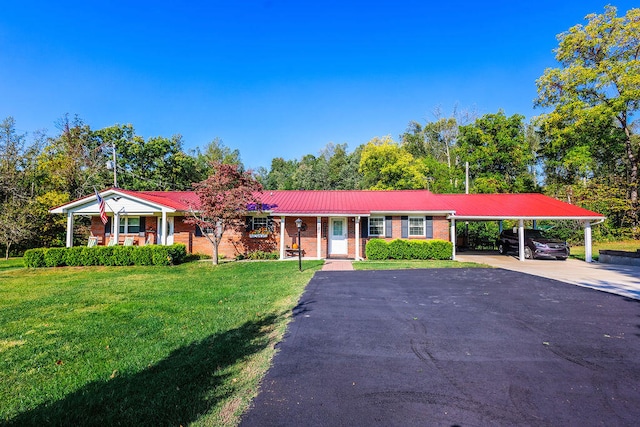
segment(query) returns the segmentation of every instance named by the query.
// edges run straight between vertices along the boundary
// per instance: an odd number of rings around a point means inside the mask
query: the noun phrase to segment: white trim
[[[66,240],[66,247],[72,247],[73,245],[73,231],[74,223],[73,214],[69,212],[67,214],[67,219]]]
[[[450,219],[450,237],[452,245],[452,260],[456,261],[456,228],[455,221],[456,221],[455,217],[454,217]]]
[[[61,214],[69,212],[75,213],[74,212],[89,205],[95,205],[95,211],[83,213],[88,215],[100,213],[95,193],[85,197],[50,210],[48,211],[53,214]],[[114,199],[112,196],[123,198],[130,200],[134,200],[141,204],[160,210],[171,212],[176,212],[179,210],[154,202],[129,194],[110,189],[99,193],[106,203]],[[148,211],[143,211],[140,215],[147,215]]]
[[[601,220],[605,217],[601,216],[594,217],[592,216],[587,217],[577,216],[463,216],[451,215],[447,217],[447,219],[466,220],[490,221],[507,220]]]
[[[367,227],[367,232],[369,237],[385,237],[385,234],[386,220],[385,216],[379,215],[375,215],[377,216],[370,216],[369,219]],[[382,219],[382,233],[378,234],[372,234],[371,231],[371,220],[374,219]]]
[[[285,259],[285,216],[281,216],[280,227],[280,259],[283,260]]]
[[[329,240],[328,245],[329,246],[327,256],[334,255],[348,255],[349,251],[348,249],[349,245],[348,228],[348,217],[341,216],[343,217],[333,217],[329,218],[328,235]],[[345,252],[338,252],[334,250],[333,243],[333,235],[334,221],[342,219],[343,225],[343,232],[344,240],[339,240],[340,242],[344,241],[344,248]]]
[[[524,219],[520,219],[519,222],[518,230],[519,248],[519,260],[524,262],[525,258],[524,250],[525,244]]]
[[[317,233],[316,231],[317,246],[316,251],[317,249],[317,254],[316,259],[320,260],[321,258],[322,260],[321,251],[322,246],[321,241],[322,241],[321,236],[321,216],[317,216],[316,229]]]
[[[359,216],[355,217],[355,259],[356,261],[360,260],[360,233],[361,235],[360,228],[360,219],[362,219]]]
[[[425,216],[408,216],[407,219],[407,236],[410,237],[426,237],[426,220]],[[418,219],[422,221],[422,233],[420,234],[411,234],[411,219]]]

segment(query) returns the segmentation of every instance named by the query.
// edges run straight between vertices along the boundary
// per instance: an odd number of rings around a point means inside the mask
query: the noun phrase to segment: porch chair
[[[88,239],[87,247],[94,247],[97,245],[98,241],[98,237],[94,236],[90,236]]]
[[[151,245],[155,243],[153,234],[149,234],[146,239],[144,245]]]
[[[134,237],[125,237],[123,245],[126,246],[133,246],[134,242]]]
[[[111,236],[109,240],[107,246],[116,246],[117,244],[117,240],[116,242],[115,237]]]

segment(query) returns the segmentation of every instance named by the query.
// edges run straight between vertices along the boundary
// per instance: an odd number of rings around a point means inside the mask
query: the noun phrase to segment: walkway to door
[[[598,262],[588,263],[574,259],[563,261],[538,259],[532,260],[519,261],[517,257],[500,255],[496,252],[464,252],[456,255],[456,261],[483,263],[491,266],[557,280],[575,285],[587,287],[636,299],[640,299],[640,267],[599,263]]]
[[[332,259],[326,259],[323,266],[322,271],[350,271],[354,270],[352,264],[351,260],[346,260],[338,259],[340,260]]]

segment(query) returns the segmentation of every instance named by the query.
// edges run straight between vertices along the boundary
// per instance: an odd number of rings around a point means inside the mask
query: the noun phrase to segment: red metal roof
[[[277,190],[270,191],[266,190],[260,196],[262,203],[269,206],[270,212],[275,215],[368,215],[378,213],[445,213],[464,218],[493,219],[508,218],[569,218],[592,219],[605,218],[600,214],[538,193],[516,194],[434,194],[426,190]],[[115,191],[153,203],[180,211],[188,211],[191,207],[198,208],[199,201],[195,191],[135,191],[111,188],[100,192]],[[75,201],[62,206],[73,205]]]
[[[437,196],[455,210],[455,216],[459,217],[516,218],[524,218],[528,217],[535,218],[553,217],[560,218],[605,218],[601,214],[564,202],[542,194],[534,193],[522,193],[520,194],[443,194]]]

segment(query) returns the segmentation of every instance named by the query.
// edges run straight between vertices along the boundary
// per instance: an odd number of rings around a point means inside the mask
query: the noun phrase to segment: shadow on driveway
[[[501,269],[436,269],[430,270],[318,272],[307,287],[272,366],[263,382],[261,392],[243,419],[241,426],[438,425],[636,425],[640,417],[640,301],[562,283],[557,281]]]

